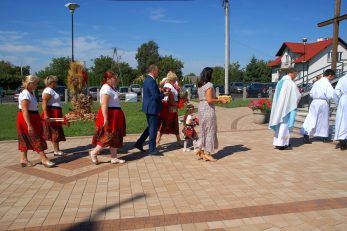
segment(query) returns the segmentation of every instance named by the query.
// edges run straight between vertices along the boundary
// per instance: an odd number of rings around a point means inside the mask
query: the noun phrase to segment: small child
[[[198,136],[194,128],[195,126],[199,124],[198,119],[195,115],[194,112],[194,107],[192,104],[188,104],[186,107],[186,111],[183,122],[183,128],[182,132],[184,137],[184,146],[183,151],[185,152],[189,152],[190,150],[191,149],[187,147],[188,145],[189,140],[192,140],[193,146],[194,144],[198,138]]]

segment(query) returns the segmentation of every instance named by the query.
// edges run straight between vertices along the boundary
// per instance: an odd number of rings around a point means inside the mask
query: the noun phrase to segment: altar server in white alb
[[[339,141],[339,145],[341,150],[347,150],[347,74],[346,74],[339,80],[336,86],[334,91],[337,105],[337,109],[335,127],[335,135],[334,140],[338,140]]]
[[[310,92],[310,97],[313,99],[311,103],[309,108],[309,112],[305,120],[301,129],[301,134],[305,135],[303,136],[304,143],[310,144],[309,136],[319,137],[323,137],[323,142],[329,142],[329,100],[334,99],[334,89],[330,83],[330,79],[334,78],[335,74],[334,70],[328,69],[323,72],[323,77],[314,83],[312,88]]]
[[[280,150],[284,150],[291,146],[289,144],[290,135],[290,131],[292,131],[294,124],[297,108],[298,103],[301,97],[301,95],[297,86],[293,80],[297,77],[297,70],[293,68],[289,68],[287,72],[289,73],[281,79],[277,84],[273,100],[270,118],[269,124],[269,128],[273,129],[275,133],[274,135],[273,144],[276,148]]]

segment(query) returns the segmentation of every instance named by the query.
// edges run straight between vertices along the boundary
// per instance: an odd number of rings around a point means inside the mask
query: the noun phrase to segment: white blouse
[[[170,88],[170,89],[174,96],[174,101],[176,101],[177,103],[178,99],[178,91],[169,83],[165,83],[163,87],[166,88],[164,87]],[[165,96],[163,100],[166,101],[168,101],[168,96]]]
[[[103,94],[108,95],[109,95],[108,107],[121,107],[120,102],[119,96],[119,92],[110,87],[108,84],[104,84],[100,90],[100,103],[101,105],[102,96]]]
[[[19,94],[18,99],[19,109],[23,109],[22,108],[21,104],[23,100],[29,100],[29,104],[28,109],[30,111],[38,111],[38,105],[36,97],[34,93],[30,93],[27,89],[25,89]]]
[[[47,103],[47,106],[61,107],[61,102],[60,95],[55,91],[51,88],[50,87],[46,87],[42,93],[43,96],[43,94],[47,94],[51,95],[51,97]]]

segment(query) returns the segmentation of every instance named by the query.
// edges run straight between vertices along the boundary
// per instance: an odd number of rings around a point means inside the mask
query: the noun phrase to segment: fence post
[[[219,87],[216,87],[216,97],[218,97],[220,93],[219,92]]]
[[[269,99],[272,99],[273,98],[273,94],[272,89],[273,91],[272,87],[269,87],[269,95],[268,93]]]
[[[65,97],[65,103],[68,103],[68,89],[65,89],[65,93],[64,91]]]
[[[243,100],[246,100],[247,96],[246,87],[243,87]]]
[[[192,100],[191,99],[191,88],[187,88],[188,96],[188,101]]]
[[[100,102],[100,95],[99,92],[100,94],[100,89],[98,87],[97,89],[97,102]]]

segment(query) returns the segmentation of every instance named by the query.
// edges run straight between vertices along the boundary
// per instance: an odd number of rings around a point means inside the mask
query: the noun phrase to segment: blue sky
[[[192,72],[198,75],[204,66],[224,66],[224,11],[221,0],[161,1],[130,1],[92,0],[75,0],[81,6],[74,13],[75,59],[85,61],[88,67],[92,64],[91,59],[96,58],[102,55],[112,57],[113,48],[117,46],[121,61],[128,62],[133,68],[137,66],[135,56],[137,49],[141,44],[154,40],[159,46],[159,55],[170,55],[184,62],[183,74]],[[316,27],[318,23],[334,17],[334,1],[322,0],[314,0],[310,1],[296,0],[287,1],[279,0],[230,0],[230,62],[238,61],[244,67],[253,55],[257,58],[267,60],[272,59],[284,41],[300,42],[303,37],[307,37],[309,42],[313,42],[319,37],[332,37],[333,27],[329,26],[321,28]],[[0,60],[6,60],[16,65],[30,65],[32,73],[40,70],[47,66],[54,57],[71,57],[71,14],[64,5],[70,1],[62,0],[0,0]],[[340,37],[347,41],[347,20],[340,22]],[[347,0],[341,0],[341,14],[347,14]]]

